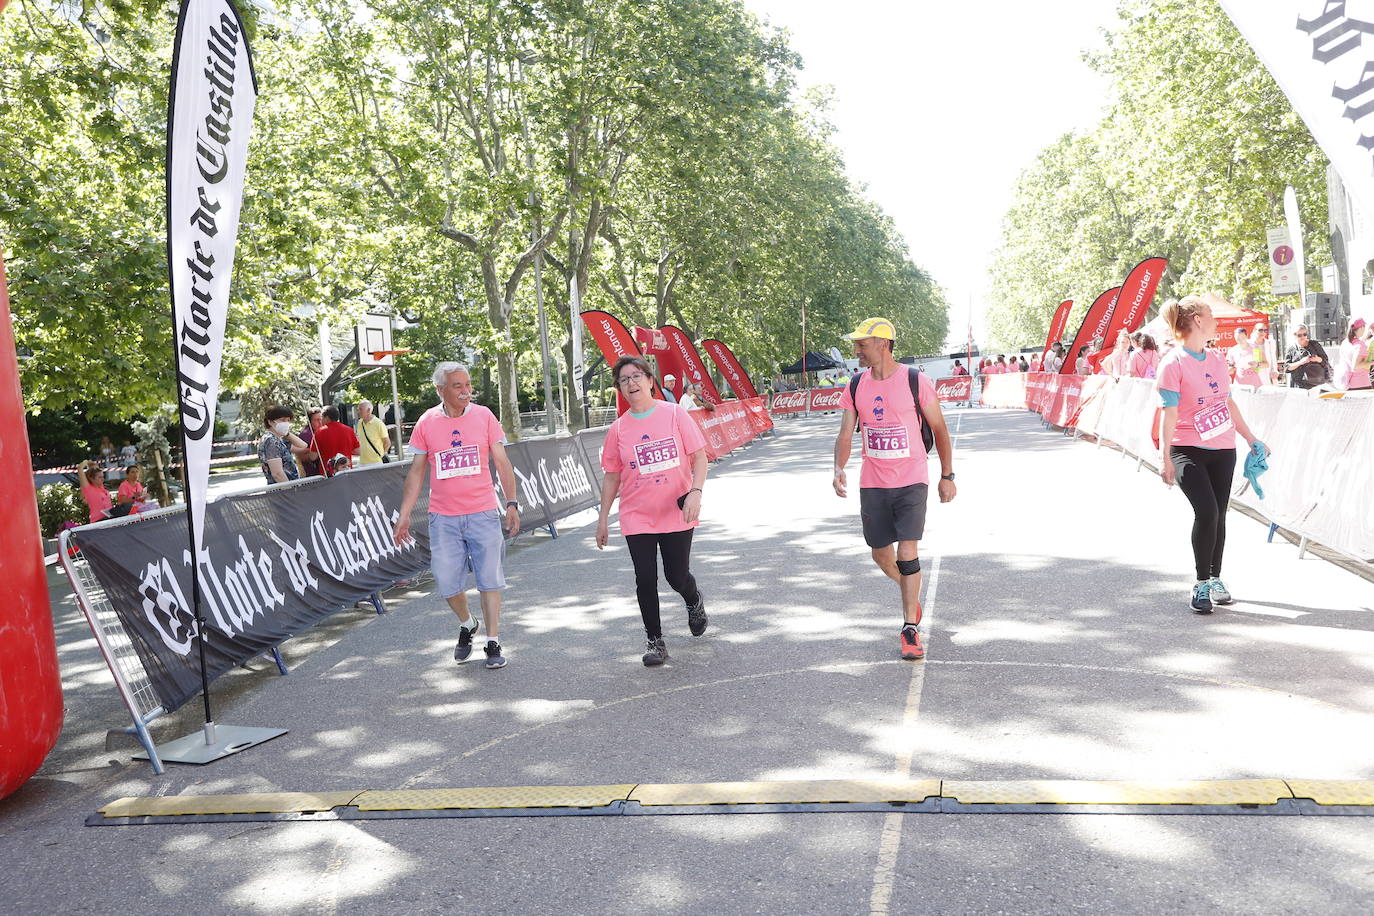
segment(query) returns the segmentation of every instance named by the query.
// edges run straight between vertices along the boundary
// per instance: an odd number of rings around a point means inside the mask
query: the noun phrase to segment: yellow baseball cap
[[[866,338],[878,338],[895,341],[895,329],[892,322],[883,318],[870,318],[861,322],[853,333],[846,335],[847,339],[856,340]]]

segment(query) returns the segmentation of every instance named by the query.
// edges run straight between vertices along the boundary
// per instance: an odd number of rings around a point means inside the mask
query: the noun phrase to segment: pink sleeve
[[[679,424],[685,451],[689,456],[705,448],[705,441],[697,422],[691,414],[684,410],[679,410]]]
[[[856,410],[851,393],[853,386],[852,380],[846,382],[844,386],[844,390],[841,396],[840,405],[843,410],[854,411]]]
[[[1181,393],[1182,375],[1181,367],[1176,359],[1169,359],[1158,369],[1158,381],[1157,385],[1158,389]]]
[[[619,451],[619,444],[618,423],[613,423],[608,431],[602,447],[600,458],[600,465],[603,470],[610,473],[619,473],[623,467]]]
[[[429,449],[427,443],[425,434],[429,424],[425,423],[425,417],[422,416],[421,420],[416,424],[412,431],[411,436],[407,443],[408,447],[418,452],[427,453]]]

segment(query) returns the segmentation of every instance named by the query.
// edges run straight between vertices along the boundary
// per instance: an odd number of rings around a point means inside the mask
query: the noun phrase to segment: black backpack
[[[918,419],[918,424],[924,449],[928,455],[934,446],[934,437],[933,432],[926,421],[920,406],[918,389],[919,383],[919,371],[911,367],[907,367],[910,389]],[[859,372],[852,377],[849,384],[849,395],[857,413],[857,395],[858,383],[864,372]],[[862,418],[859,425],[862,426]]]

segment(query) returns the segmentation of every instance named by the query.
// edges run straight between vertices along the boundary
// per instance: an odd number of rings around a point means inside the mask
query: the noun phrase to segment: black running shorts
[[[922,540],[925,522],[928,485],[921,483],[898,488],[860,488],[861,517],[865,542],[872,548],[886,547],[897,541],[908,540],[917,541]]]

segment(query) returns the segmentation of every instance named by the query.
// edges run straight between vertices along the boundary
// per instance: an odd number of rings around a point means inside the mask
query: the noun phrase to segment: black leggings
[[[647,636],[651,639],[660,638],[662,634],[657,576],[657,564],[656,549],[661,550],[665,577],[672,588],[681,595],[689,607],[696,604],[700,597],[696,582],[689,569],[693,529],[661,534],[627,534],[626,539],[635,570],[636,594]]]
[[[1220,576],[1226,533],[1226,517],[1236,458],[1236,450],[1173,445],[1170,454],[1179,486],[1193,507],[1195,515],[1191,538],[1198,581]]]

